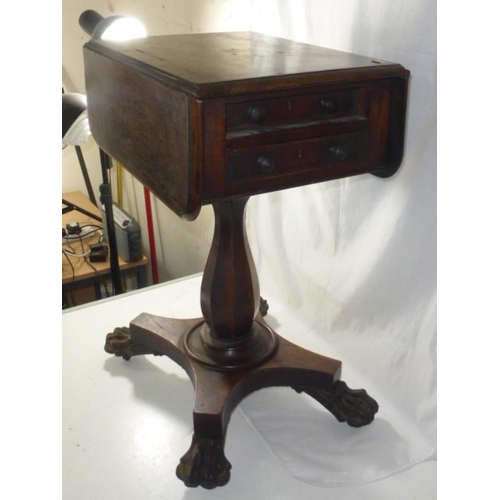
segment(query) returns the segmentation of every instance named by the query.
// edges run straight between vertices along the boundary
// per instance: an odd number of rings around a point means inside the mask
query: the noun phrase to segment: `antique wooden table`
[[[379,405],[363,390],[351,390],[341,379],[341,362],[304,349],[285,340],[266,324],[259,311],[259,282],[245,233],[245,206],[251,195],[366,173],[388,178],[398,170],[402,159],[409,72],[400,65],[250,32],[157,36],[125,42],[93,40],[84,46],[84,56],[89,119],[92,134],[101,148],[116,159],[180,217],[193,221],[203,205],[212,204],[215,216],[214,235],[201,286],[202,318],[182,320],[143,314],[107,335],[105,350],[127,359],[137,354],[168,355],[186,370],[195,388],[193,444],[177,465],[177,475],[187,486],[213,488],[228,483],[231,465],[224,456],[224,441],[231,413],[246,395],[261,388],[287,385],[316,399],[340,421],[358,427],[371,423]]]

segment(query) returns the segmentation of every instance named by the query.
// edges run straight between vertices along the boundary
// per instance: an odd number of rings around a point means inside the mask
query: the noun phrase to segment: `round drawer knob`
[[[252,122],[257,123],[262,123],[266,118],[266,111],[264,107],[255,105],[257,106],[251,106],[248,110],[248,115]]]
[[[261,173],[269,173],[273,171],[275,167],[275,164],[268,158],[263,156],[258,158],[257,163],[259,167],[259,169]]]
[[[337,103],[335,99],[330,97],[331,98],[323,98],[321,101],[321,107],[328,113],[332,113],[336,111],[337,109]]]
[[[347,152],[343,146],[337,145],[332,145],[329,150],[332,155],[336,161],[342,161],[346,159],[348,155]]]

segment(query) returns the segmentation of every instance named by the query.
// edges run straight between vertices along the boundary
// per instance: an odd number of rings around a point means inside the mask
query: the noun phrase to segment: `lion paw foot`
[[[223,443],[221,439],[200,438],[193,434],[193,438],[191,446],[187,453],[182,457],[176,471],[177,477],[183,481],[186,486],[191,487],[195,487],[202,486],[203,488],[210,489],[227,484],[230,478],[230,473],[231,465],[224,455]]]
[[[126,327],[116,327],[112,333],[107,333],[104,350],[108,353],[123,357],[125,360],[129,360],[133,355],[152,354],[159,354],[147,347],[134,341],[131,336],[130,329]]]
[[[338,381],[335,385],[330,409],[333,414],[340,422],[344,422],[353,427],[361,427],[370,424],[374,419],[379,407],[376,401],[367,394],[366,390],[362,389],[358,390],[352,390],[342,381]]]
[[[264,298],[260,297],[259,307],[259,311],[262,317],[266,316],[268,312],[269,308],[269,306],[268,302]]]

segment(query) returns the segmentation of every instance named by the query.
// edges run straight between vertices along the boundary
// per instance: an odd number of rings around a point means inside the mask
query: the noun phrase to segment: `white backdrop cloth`
[[[380,409],[373,424],[361,429],[352,429],[338,422],[319,405],[305,395],[288,396],[283,388],[257,392],[242,404],[243,409],[274,452],[297,479],[320,486],[328,487],[361,484],[382,478],[434,456],[436,452],[436,14],[435,2],[416,0],[395,3],[387,0],[343,2],[314,1],[276,2],[275,18],[262,1],[254,2],[254,30],[268,26],[267,33],[397,62],[411,71],[405,156],[402,167],[394,177],[384,180],[366,175],[253,197],[249,203],[247,214],[248,232],[261,283],[261,293],[270,303],[270,323],[283,336],[307,348],[314,344],[324,354],[343,361],[343,378],[351,388],[365,388],[379,403]],[[294,325],[280,316],[279,303],[296,312]],[[302,5],[305,18],[297,23],[297,12]],[[349,30],[349,36],[339,37],[340,29]],[[261,11],[269,17],[265,25],[259,15]],[[325,19],[331,19],[336,30],[326,26]]]
[[[144,312],[167,317],[192,318],[201,315],[199,296],[201,281],[200,275],[172,283],[165,283],[63,312],[63,406],[62,410],[63,496],[72,500],[105,499],[138,500],[210,499],[335,500],[435,500],[436,463],[420,464],[407,471],[367,485],[362,484],[365,480],[396,471],[411,458],[428,452],[425,439],[401,418],[399,409],[391,406],[391,398],[381,398],[385,388],[360,377],[352,370],[350,359],[346,359],[346,377],[353,386],[365,385],[379,401],[381,409],[375,421],[367,428],[353,429],[338,421],[318,403],[288,388],[269,388],[251,394],[234,411],[228,428],[225,453],[232,466],[230,484],[216,490],[187,489],[174,473],[179,460],[190,447],[193,428],[192,415],[194,392],[186,371],[166,356],[137,356],[127,361],[105,352],[103,346],[106,333]],[[276,329],[313,350],[331,354],[333,350],[322,334],[305,327],[290,308],[283,305],[280,298],[268,296],[272,313],[267,319]]]
[[[306,348],[343,361],[343,378],[352,389],[365,388],[381,407],[372,425],[357,430],[342,424],[311,398],[283,387],[255,392],[242,402],[240,408],[286,468],[299,481],[323,487],[358,485],[381,479],[436,455],[436,6],[433,0],[293,0],[252,0],[251,30],[399,63],[411,71],[405,157],[401,169],[394,177],[384,180],[366,175],[253,197],[247,211],[248,235],[259,275],[262,296],[270,302],[269,323],[282,336]]]

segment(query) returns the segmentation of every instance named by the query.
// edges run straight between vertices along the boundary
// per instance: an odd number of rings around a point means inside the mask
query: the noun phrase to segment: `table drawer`
[[[273,99],[253,100],[227,104],[226,111],[226,124],[228,131],[240,128],[258,129],[264,127],[292,122],[301,122],[325,119],[330,119],[336,116],[359,114],[364,105],[366,91],[362,88],[333,91],[328,91],[312,94],[293,95],[289,97],[282,97]]]
[[[273,177],[292,174],[296,172],[301,174],[305,171],[350,164],[366,158],[367,152],[367,131],[361,131],[352,133],[342,134],[301,141],[271,145],[257,148],[228,151],[227,156],[227,175],[229,184],[237,184],[253,178]]]

